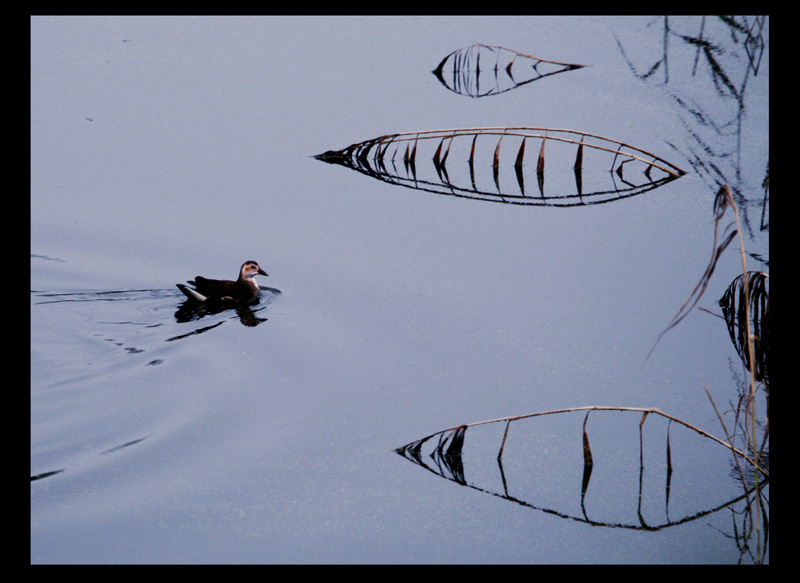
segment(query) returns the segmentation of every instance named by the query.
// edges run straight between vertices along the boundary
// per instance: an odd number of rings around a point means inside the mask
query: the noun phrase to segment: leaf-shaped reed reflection
[[[583,67],[583,65],[562,63],[533,56],[499,46],[480,44],[475,44],[454,51],[446,56],[432,72],[446,88],[458,94],[475,98],[499,94],[549,76]]]
[[[467,424],[444,430],[397,448],[396,453],[442,478],[546,513],[598,526],[655,531],[689,522],[740,502],[754,492],[751,484],[743,495],[738,492],[739,484],[735,482],[717,492],[698,492],[710,479],[720,481],[730,466],[729,452],[742,453],[702,430],[653,408],[617,407],[576,407]],[[516,430],[516,436],[509,440],[509,427],[512,422],[536,418],[536,423],[524,425]],[[624,422],[626,412],[641,413],[637,429]],[[576,428],[569,413],[586,413],[581,426]],[[590,414],[602,416],[603,423],[587,429]],[[490,429],[492,423],[506,423],[499,443],[499,433]],[[723,468],[723,475],[708,475],[709,468]],[[673,470],[676,463],[681,470],[676,488]],[[562,420],[557,424],[544,424],[544,419],[557,417]],[[589,447],[589,434],[595,437],[594,454]],[[509,441],[513,441],[510,453],[502,454]],[[575,440],[571,433],[581,431],[581,440]],[[572,478],[579,482],[574,489],[568,486]],[[469,445],[465,438],[468,427],[471,435]],[[469,482],[465,477],[468,468],[473,478]],[[501,452],[495,457],[492,452],[498,445]],[[584,460],[579,469],[574,466],[578,459]],[[761,477],[759,491],[768,481]],[[703,463],[697,464],[698,455],[702,455]],[[652,417],[662,420],[644,423]],[[617,427],[624,427],[623,433],[617,433]],[[567,476],[566,488],[562,477]]]
[[[414,189],[466,198],[524,205],[553,206],[577,206],[607,202],[639,194],[663,185],[685,174],[683,170],[664,159],[620,141],[574,130],[526,127],[485,127],[481,128],[447,129],[385,135],[315,156],[321,161],[344,166],[380,180]],[[535,165],[527,164],[526,159],[532,150],[535,154]],[[536,185],[534,193],[530,191],[529,184]]]
[[[761,272],[747,272],[746,277],[740,275],[733,280],[719,302],[732,341],[745,366],[751,368],[748,344],[748,329],[753,333],[755,378],[768,386],[769,382],[768,362],[769,346],[769,307],[768,274]],[[750,325],[746,325],[749,311]]]

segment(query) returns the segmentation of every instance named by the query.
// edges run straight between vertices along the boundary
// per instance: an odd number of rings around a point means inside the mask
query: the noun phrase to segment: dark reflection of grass
[[[446,129],[384,135],[316,156],[321,161],[344,166],[376,179],[414,189],[465,198],[520,205],[549,206],[581,206],[608,202],[643,193],[666,184],[684,175],[686,171],[647,151],[613,139],[574,130],[530,127],[482,127],[477,128]],[[524,169],[536,175],[526,180]],[[587,178],[593,179],[596,183],[588,184]],[[533,159],[525,163],[526,156]],[[489,168],[491,177],[484,170]]]
[[[638,523],[607,520],[600,520],[589,517],[584,503],[592,472],[592,464],[584,464],[581,487],[581,515],[571,514],[554,507],[531,503],[517,496],[510,494],[503,466],[502,459],[498,456],[497,462],[504,490],[499,492],[467,482],[464,476],[464,466],[460,449],[464,445],[463,438],[468,427],[481,424],[476,423],[446,430],[441,434],[432,435],[397,449],[396,452],[412,462],[438,476],[475,490],[515,503],[523,507],[543,512],[547,514],[597,527],[618,528],[637,531],[649,531],[654,532],[689,523],[728,508],[735,514],[742,514],[739,504],[754,498],[761,504],[765,504],[765,481],[761,480],[757,486],[750,484],[744,493],[704,509],[676,519],[670,519],[654,524],[647,521],[639,508],[637,514]],[[438,442],[429,455],[423,455],[421,447],[425,442],[434,437],[438,437]],[[640,484],[639,501],[641,504],[641,478],[644,468],[640,466]],[[457,448],[449,447],[443,448],[442,444],[458,444]],[[540,413],[568,413],[570,410]],[[506,421],[505,418],[482,423]],[[624,408],[608,408],[610,409],[625,410]],[[521,416],[515,419],[520,419],[528,416]],[[669,487],[667,482],[667,497]]]
[[[34,481],[48,477],[58,474],[64,471],[63,469],[59,469],[61,470],[57,470],[45,472],[32,476],[31,477],[31,481]]]
[[[768,274],[754,276],[747,271],[745,249],[741,233],[738,208],[728,187],[724,185],[717,194],[714,205],[714,246],[709,263],[695,288],[659,338],[676,326],[691,312],[706,290],[720,256],[738,234],[743,273],[738,279],[748,284],[734,282],[726,306],[735,305],[735,321],[727,323],[732,337],[750,373],[750,381],[735,410],[734,430],[729,430],[706,388],[711,404],[718,416],[725,438],[719,438],[696,426],[652,407],[593,406],[565,408],[469,423],[439,431],[396,449],[396,453],[440,476],[470,487],[549,513],[595,525],[654,530],[687,522],[742,502],[745,508],[733,512],[742,519],[734,523],[736,543],[757,562],[762,562],[765,556],[769,529],[767,492],[765,488],[769,480],[768,451],[769,411],[767,406],[763,435],[758,432],[756,408],[756,393],[763,385],[768,399],[768,377],[766,371],[769,319],[769,299],[766,284]],[[722,504],[676,521],[671,520],[656,526],[646,524],[640,512],[638,525],[592,521],[586,516],[583,501],[591,478],[594,461],[585,422],[591,412],[624,411],[642,413],[639,425],[640,455],[640,502],[641,498],[641,479],[644,467],[642,428],[649,415],[657,415],[695,432],[730,451],[743,489],[742,494]],[[502,460],[510,423],[520,420],[545,415],[563,414],[585,410],[582,439],[584,469],[581,488],[581,505],[584,517],[571,516],[550,508],[538,507],[510,496],[507,490],[501,495],[469,484],[465,481],[462,454],[467,430],[471,427],[502,422],[507,425],[496,457],[505,489],[506,483]],[[673,460],[668,433],[666,447],[667,470],[666,495],[668,501]],[[722,219],[728,215],[729,210],[734,214],[733,224],[727,226],[728,233],[718,244],[718,233]],[[434,465],[428,465],[422,453],[423,444],[438,439],[438,444],[429,455]],[[733,303],[733,292],[741,293],[740,301]],[[757,343],[762,354],[756,358]],[[745,441],[743,446],[735,445],[738,440]],[[759,373],[759,360],[764,363]],[[755,321],[757,334],[752,330]]]
[[[561,63],[537,57],[495,45],[474,44],[454,51],[447,55],[432,72],[445,87],[455,93],[475,98],[499,94],[555,74],[582,68],[584,65]]]

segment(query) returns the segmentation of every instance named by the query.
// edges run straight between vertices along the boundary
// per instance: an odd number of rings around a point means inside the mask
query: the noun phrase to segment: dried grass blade
[[[474,157],[476,142],[478,136],[477,132],[473,137],[473,139],[471,147],[470,154],[468,162],[470,162],[469,163],[471,167],[474,161]]]
[[[501,445],[497,458],[498,462],[502,461],[501,460],[505,445],[511,421],[512,420],[508,420],[506,423],[506,427],[504,433],[503,439]]]
[[[440,158],[442,147],[444,140],[444,138],[442,138],[436,151],[434,155],[433,160],[434,166],[438,169],[440,166]]]
[[[516,158],[515,165],[518,168],[522,167],[523,163],[524,154],[525,148],[526,138],[524,136],[521,144]]]
[[[523,169],[521,165],[515,165],[515,173],[521,193],[523,197],[525,196],[524,177],[523,173]]]
[[[511,69],[515,61],[517,55],[515,54],[506,66],[506,70],[509,75],[511,75]]]
[[[443,157],[441,161],[442,166],[444,166],[448,157],[453,140],[453,135],[452,137],[451,135],[449,143],[448,141],[448,146]]]
[[[437,436],[441,438],[451,433],[456,429],[474,427],[487,424],[512,421],[550,415],[582,411],[623,411],[655,414],[691,430],[698,434],[723,446],[744,459],[765,476],[768,477],[768,471],[754,462],[748,455],[731,444],[730,439],[726,441],[715,436],[697,426],[672,415],[665,413],[659,409],[654,407],[596,406],[582,406],[558,409],[492,419],[460,425],[456,427],[441,430],[396,450],[398,452],[407,451],[410,446],[419,447],[423,443]]]
[[[584,466],[593,466],[593,460],[590,447],[589,442],[588,436],[586,430],[586,425],[590,412],[591,411],[587,411],[584,421],[582,431],[583,450],[584,460]]]
[[[728,198],[733,198],[728,185],[724,185],[718,192],[715,198],[714,207],[715,218],[714,223],[714,248],[708,265],[689,297],[680,308],[669,324],[659,335],[654,345],[648,354],[647,359],[651,355],[656,346],[665,333],[675,326],[687,316],[702,297],[715,270],[718,260],[724,251],[738,233],[738,230],[734,228],[717,247],[717,242],[719,223],[729,205]]]
[[[580,144],[578,146],[576,158],[574,166],[574,169],[578,170],[582,170],[583,152],[583,137],[582,135]]]
[[[644,411],[640,419],[639,426],[639,431],[640,453],[640,468],[644,468],[643,455],[643,425],[649,413],[648,411]]]
[[[542,143],[540,148],[538,161],[537,168],[537,172],[544,172],[545,161],[544,157],[545,145],[547,137],[546,134],[542,141]]]
[[[666,455],[667,469],[668,477],[672,472],[671,450],[670,441],[670,430],[672,422],[671,423],[671,419],[668,424],[667,432]]]

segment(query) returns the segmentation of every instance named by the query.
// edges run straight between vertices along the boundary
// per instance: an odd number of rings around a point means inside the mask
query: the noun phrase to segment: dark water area
[[[715,223],[715,195],[727,185],[738,210],[747,271],[769,273],[769,19],[765,17],[32,17],[31,26],[31,563],[768,564],[768,481],[744,467],[745,484],[729,449],[700,433],[725,438],[715,407],[740,444],[742,423],[733,413],[750,375],[719,301],[743,270],[739,236],[721,253],[694,308],[664,333],[702,279],[717,246],[735,229],[731,208]],[[225,310],[196,306],[175,285],[198,276],[234,280],[243,261],[254,259],[266,270],[258,304]],[[765,431],[765,383],[761,380],[756,404],[758,432]]]

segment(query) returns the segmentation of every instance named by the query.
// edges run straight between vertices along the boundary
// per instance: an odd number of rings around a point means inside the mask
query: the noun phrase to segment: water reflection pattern
[[[707,492],[706,480],[715,480],[718,469],[732,464],[727,451],[694,427],[686,425],[655,409],[583,407],[469,424],[441,431],[394,450],[402,457],[438,476],[463,486],[545,513],[595,526],[656,531],[687,523],[728,508],[735,508],[743,523],[753,518],[745,502],[751,497],[766,496],[765,481],[747,481],[744,492],[733,484],[724,491]],[[602,416],[602,422],[587,430],[587,422],[591,413]],[[708,449],[703,468],[693,463],[700,451]],[[588,409],[580,428],[574,423],[576,414]],[[641,417],[640,423],[630,423],[631,413]],[[582,443],[570,435],[582,432]],[[491,424],[504,426],[504,431],[489,428]],[[594,456],[589,444],[589,433],[595,446]],[[511,422],[518,422],[510,437]],[[615,493],[600,495],[605,490]]]
[[[769,277],[767,273],[750,271],[746,277],[740,275],[733,280],[719,302],[722,309],[731,340],[744,364],[751,369],[751,357],[748,349],[749,341],[749,333],[753,335],[753,363],[756,380],[764,383],[768,393],[769,385],[768,359],[770,342],[769,329],[769,294],[768,287]]]
[[[32,294],[32,307],[53,304],[77,304],[90,303],[96,306],[97,302],[126,302],[127,318],[120,320],[115,318],[116,309],[111,305],[106,309],[93,308],[90,317],[97,320],[97,324],[110,325],[115,330],[106,340],[119,346],[128,354],[145,353],[148,349],[119,340],[119,333],[128,330],[142,340],[141,329],[156,329],[169,324],[161,319],[160,312],[166,309],[173,310],[176,291],[160,289],[132,289],[123,290],[55,293],[35,290]],[[228,321],[237,320],[244,326],[253,327],[269,320],[258,314],[270,308],[281,294],[279,289],[262,287],[259,302],[253,305],[238,307],[232,316],[223,316],[212,324],[186,332],[167,336],[163,341],[170,342],[199,334],[218,327]],[[227,312],[226,306],[209,306],[186,299],[174,313],[175,324],[186,324]],[[163,360],[155,359],[145,363],[150,366],[161,364]],[[130,319],[131,311],[138,311],[139,318]],[[80,312],[80,308],[76,307],[71,311],[76,314]]]
[[[211,305],[187,299],[175,313],[176,322],[185,323],[199,320],[204,317],[221,313],[231,309],[230,305],[223,304]],[[253,305],[239,306],[233,308],[240,322],[247,327],[253,327],[268,320],[256,315],[267,307],[269,302],[282,293],[275,288],[262,288],[261,301]],[[220,325],[222,321],[210,327],[197,330],[190,334],[195,334]],[[180,336],[169,340],[177,339],[185,336]],[[259,304],[263,304],[259,307],[255,307]]]
[[[259,304],[240,308],[229,313],[221,309],[212,309],[187,299],[175,312],[178,297],[183,297],[177,289],[124,289],[118,290],[53,292],[42,290],[31,290],[31,316],[44,326],[63,331],[69,336],[38,343],[31,362],[32,374],[44,395],[50,394],[43,387],[62,387],[65,394],[75,394],[74,385],[80,386],[87,378],[108,379],[133,374],[146,383],[152,375],[161,375],[164,368],[169,368],[170,357],[181,353],[177,341],[215,329],[227,322],[238,321],[245,326],[252,327],[268,321],[263,315],[277,300],[282,293],[276,289],[262,287]],[[39,481],[82,466],[74,457],[70,463],[48,461],[32,463],[31,482]],[[96,452],[96,456],[113,456],[141,444],[154,433],[150,431],[143,435],[120,435],[120,441]],[[190,325],[208,317],[211,323],[199,327]],[[63,262],[63,260],[31,255],[36,259]],[[33,404],[34,409],[41,416],[41,408]]]
[[[446,56],[432,72],[445,87],[455,93],[475,98],[496,95],[549,76],[583,67],[583,65],[562,63],[539,58],[499,46],[478,44],[456,50]]]
[[[757,117],[763,113],[752,105],[768,106],[750,97],[756,77],[761,69],[766,42],[764,36],[767,16],[755,16],[679,18],[661,17],[661,40],[654,39],[653,44],[661,44],[660,58],[644,57],[627,49],[624,42],[617,40],[620,51],[633,75],[649,85],[659,87],[672,101],[682,124],[686,129],[686,140],[676,146],[689,162],[694,172],[704,180],[714,193],[725,184],[730,187],[743,212],[744,226],[755,240],[756,230],[767,231],[769,226],[769,159],[768,144],[754,143],[747,126],[749,109]],[[759,200],[750,195],[760,189],[762,193]],[[691,68],[682,64],[692,62]]]
[[[681,168],[647,151],[613,139],[574,130],[530,127],[488,127],[481,128],[447,129],[385,135],[315,156],[321,161],[344,166],[380,180],[415,189],[466,198],[522,205],[555,206],[574,206],[603,203],[643,193],[663,185],[685,174]],[[525,163],[526,150],[538,151],[534,165]],[[532,183],[537,186],[533,194],[527,186]]]
[[[597,526],[656,531],[728,509],[734,518],[731,536],[741,554],[757,563],[768,561],[769,374],[768,369],[769,325],[768,273],[746,271],[743,231],[749,231],[751,241],[766,248],[748,254],[768,266],[767,240],[761,235],[769,231],[769,145],[748,140],[746,111],[754,104],[765,106],[764,84],[753,100],[745,98],[763,65],[766,16],[678,18],[658,17],[664,29],[653,26],[655,44],[661,48],[661,58],[651,59],[645,51],[628,51],[618,38],[618,46],[635,77],[650,84],[661,84],[674,105],[685,130],[683,140],[672,146],[688,159],[691,169],[715,192],[727,191],[732,206],[743,208],[741,225],[737,211],[736,226],[718,248],[715,241],[713,260],[696,289],[704,290],[719,255],[739,232],[744,274],[734,280],[720,302],[732,342],[755,380],[741,394],[732,429],[719,417],[729,442],[713,438],[737,452],[733,459],[721,447],[718,462],[698,464],[693,460],[714,458],[696,455],[699,448],[692,446],[676,452],[676,443],[687,431],[670,432],[671,420],[658,458],[645,444],[643,427],[648,409],[639,422],[638,453],[632,445],[635,439],[607,439],[592,455],[584,418],[582,449],[561,430],[543,437],[540,428],[526,433],[505,458],[520,480],[510,479],[503,463],[510,422],[525,416],[461,425],[412,442],[395,451],[404,458],[442,478],[553,515]],[[430,191],[509,202],[498,178],[501,137],[497,141],[492,169],[496,194],[489,198],[474,184],[452,179],[453,171],[444,165],[451,148],[443,132],[432,161],[438,180],[422,177],[415,166],[418,136],[402,150],[393,145],[397,136],[387,136],[319,156],[325,161],[338,163],[380,179]],[[475,46],[450,54],[434,72],[451,91],[474,97],[501,92],[516,85],[509,78],[510,87],[500,90],[503,65],[485,68],[494,78],[494,88],[481,77],[479,61],[487,55]],[[468,451],[466,436],[497,421],[506,421],[499,453],[480,438],[470,438],[482,455]],[[536,169],[540,200],[555,192],[549,166],[547,196],[544,189],[544,159],[542,153]],[[599,499],[605,502],[590,513],[589,497],[607,481],[613,494]],[[610,507],[622,498],[636,484],[634,520],[629,520],[631,508]],[[763,389],[766,396],[766,414],[763,420],[755,415],[755,394]],[[521,198],[526,196],[521,164],[514,164]],[[582,195],[581,166],[576,159],[575,192]],[[674,167],[663,176],[668,181],[685,173]],[[551,138],[548,130],[538,143],[543,153]],[[607,174],[623,179],[623,162]],[[405,175],[400,179],[396,161],[400,150]],[[698,297],[693,291],[694,302],[679,311],[680,318],[693,308]],[[695,508],[676,508],[676,499],[682,498]],[[694,66],[686,68],[685,52],[692,51]],[[625,167],[625,182],[641,188],[645,185],[634,182]],[[622,431],[620,423],[605,424],[610,432]],[[677,463],[685,468],[678,481],[673,473]],[[522,160],[526,138],[522,138],[517,157]],[[447,78],[441,74],[447,61],[452,72]],[[755,120],[766,120],[762,110],[755,109]],[[562,474],[569,474],[569,482],[559,484]],[[572,446],[566,451],[557,449],[568,441]],[[662,482],[652,481],[654,467]],[[762,128],[750,136],[765,136]],[[719,479],[727,474],[732,478],[729,483]],[[469,173],[475,171],[469,154]],[[650,507],[661,500],[662,508]],[[567,183],[555,180],[561,189]],[[649,167],[643,174],[650,180]],[[750,463],[742,466],[741,456]],[[718,496],[727,488],[727,497]]]

